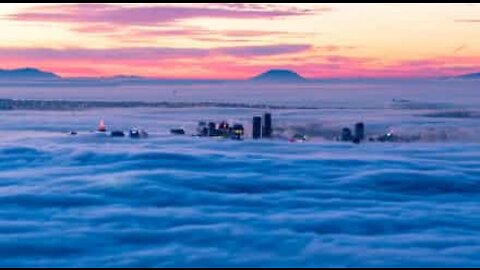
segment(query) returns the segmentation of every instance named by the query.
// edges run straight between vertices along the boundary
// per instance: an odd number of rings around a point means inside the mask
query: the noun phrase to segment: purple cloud
[[[290,54],[308,51],[312,47],[309,45],[271,45],[269,46],[253,46],[231,47],[221,48],[216,51],[220,52],[224,54],[240,57],[257,56],[266,56],[275,55]]]
[[[189,58],[204,57],[209,54],[208,50],[189,48],[154,48],[148,47],[146,48],[127,48],[105,49],[88,49],[80,48],[58,49],[34,48],[0,48],[0,53],[5,57],[12,57],[26,59],[37,59],[44,60],[48,59],[55,60],[85,59],[114,61],[119,60],[135,60],[159,58]]]
[[[480,19],[459,19],[455,20],[455,22],[460,23],[480,23]]]
[[[247,30],[214,30],[197,27],[130,27],[119,27],[115,25],[107,24],[97,24],[89,23],[73,27],[72,30],[83,34],[100,35],[122,42],[133,43],[140,41],[148,41],[153,38],[166,37],[179,37],[198,41],[217,42],[233,42],[237,43],[244,42],[251,42],[258,38],[276,36],[299,36],[302,34],[306,35],[307,33],[293,33],[281,31]],[[324,49],[329,50],[329,48]]]
[[[18,58],[32,60],[67,60],[86,59],[108,61],[147,60],[158,59],[200,58],[215,55],[224,55],[236,57],[251,57],[270,56],[297,53],[310,49],[310,45],[283,45],[278,45],[252,46],[222,47],[209,49],[191,48],[148,47],[132,48],[98,49],[77,48],[59,49],[35,48],[0,48],[0,59],[9,59]]]
[[[11,15],[9,19],[24,21],[95,23],[106,23],[118,25],[156,25],[169,23],[184,19],[205,17],[216,18],[236,18],[241,19],[272,18],[312,14],[314,10],[281,7],[268,5],[264,6],[216,4],[204,5],[181,6],[177,5],[122,5],[100,4],[76,4],[72,5],[42,6],[34,8],[18,13]],[[321,11],[329,10],[326,8]]]
[[[289,32],[279,31],[270,31],[250,30],[228,30],[224,31],[218,32],[219,34],[230,37],[258,37],[276,35],[287,35],[291,34]]]

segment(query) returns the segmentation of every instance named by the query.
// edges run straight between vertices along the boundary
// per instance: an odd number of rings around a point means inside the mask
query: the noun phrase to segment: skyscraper
[[[259,116],[255,116],[254,118],[253,116],[252,129],[252,138],[255,139],[260,139],[262,135],[262,118]]]
[[[360,122],[355,125],[355,139],[359,141],[363,141],[365,137],[365,128],[364,123]]]
[[[263,125],[263,130],[262,137],[265,138],[271,138],[273,130],[272,129],[272,118],[271,113],[266,113],[264,114]]]

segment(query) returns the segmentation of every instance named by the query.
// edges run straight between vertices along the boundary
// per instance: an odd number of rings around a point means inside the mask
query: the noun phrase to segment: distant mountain
[[[0,79],[3,80],[15,80],[46,79],[56,79],[60,78],[60,77],[53,73],[42,71],[38,69],[32,68],[22,68],[20,69],[16,69],[10,70],[0,69]]]
[[[475,73],[467,74],[456,77],[456,78],[463,79],[480,79],[480,71],[479,73]]]
[[[251,79],[251,81],[260,82],[281,82],[286,83],[284,82],[293,83],[304,82],[308,80],[301,76],[297,73],[293,71],[289,70],[273,69],[275,70],[270,70],[259,75]]]

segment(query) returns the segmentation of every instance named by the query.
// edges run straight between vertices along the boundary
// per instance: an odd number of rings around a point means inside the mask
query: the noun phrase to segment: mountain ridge
[[[458,76],[455,78],[464,79],[480,79],[480,72],[476,72],[478,73],[471,73]]]
[[[39,69],[28,67],[24,67],[26,68],[12,69],[0,69],[0,79],[14,80],[19,79],[60,79],[60,76],[56,75],[55,73],[43,71]]]

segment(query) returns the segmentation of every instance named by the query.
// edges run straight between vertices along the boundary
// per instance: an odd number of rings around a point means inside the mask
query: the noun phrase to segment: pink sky
[[[0,60],[3,68],[36,67],[68,77],[88,76],[133,75],[168,78],[231,79],[247,78],[271,68],[292,69],[307,77],[316,78],[359,77],[430,77],[455,75],[480,71],[480,5],[476,4],[120,4],[0,4],[0,25],[3,37],[0,41]]]

